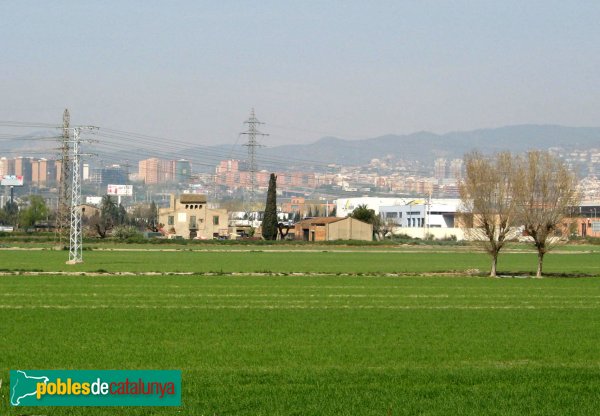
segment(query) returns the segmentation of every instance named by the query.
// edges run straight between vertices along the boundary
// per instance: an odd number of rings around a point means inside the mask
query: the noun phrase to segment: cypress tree
[[[157,232],[158,230],[158,210],[156,205],[154,201],[152,199],[149,209],[148,216],[147,220],[148,226],[152,231]]]
[[[265,209],[262,225],[262,235],[265,240],[276,240],[278,229],[276,198],[276,177],[274,173],[271,173],[270,178]]]

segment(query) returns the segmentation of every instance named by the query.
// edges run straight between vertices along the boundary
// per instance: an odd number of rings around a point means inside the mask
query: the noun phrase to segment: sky
[[[441,133],[518,124],[557,124],[573,126],[600,126],[600,1],[447,0],[381,1],[168,1],[7,0],[0,2],[0,120],[61,124],[63,108],[70,109],[72,124],[86,124],[208,145],[238,142],[252,107],[268,136],[260,140],[266,146],[313,142],[324,136],[354,139],[427,131]]]

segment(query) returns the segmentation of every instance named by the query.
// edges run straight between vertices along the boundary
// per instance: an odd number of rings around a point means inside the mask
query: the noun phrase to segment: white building
[[[399,227],[419,227],[442,228],[454,228],[455,224],[455,218],[459,204],[454,200],[448,200],[449,203],[429,202],[416,200],[404,205],[384,206],[380,207],[380,215],[383,221],[387,223],[392,222]]]
[[[366,205],[368,209],[373,209],[378,216],[380,212],[380,207],[384,206],[405,205],[414,198],[389,198],[367,197],[359,197],[355,198],[341,198],[336,200],[336,217],[346,217],[352,213],[359,205]]]
[[[460,199],[436,199],[431,201],[421,200],[414,200],[402,205],[386,206],[380,207],[380,214],[382,221],[390,227],[392,234],[405,234],[417,238],[434,238],[439,239],[454,238],[460,240],[465,238],[463,230],[457,227],[455,223],[455,218],[461,203]]]

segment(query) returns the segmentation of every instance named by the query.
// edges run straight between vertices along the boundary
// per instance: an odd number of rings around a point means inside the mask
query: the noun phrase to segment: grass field
[[[488,274],[490,259],[485,253],[468,251],[461,248],[450,251],[446,248],[439,250],[430,248],[416,249],[391,249],[383,250],[339,249],[305,250],[301,249],[273,250],[264,249],[222,250],[204,250],[200,251],[176,250],[171,251],[131,249],[121,251],[97,250],[84,252],[84,263],[77,265],[65,265],[69,253],[62,251],[40,250],[0,250],[0,272],[36,271],[101,272],[214,273],[316,273],[375,274],[398,273],[404,274],[453,272],[461,275],[467,271],[480,270],[482,275]],[[560,274],[600,276],[600,251],[582,250],[553,252],[545,257],[544,272]],[[511,274],[534,273],[537,265],[537,256],[533,251],[504,252],[499,259],[499,271]]]
[[[495,414],[597,414],[600,398],[600,282],[597,278],[565,279],[495,279],[476,277],[385,277],[382,273],[401,272],[420,273],[488,267],[487,256],[473,253],[367,252],[109,252],[84,252],[86,263],[77,270],[229,272],[321,272],[323,276],[156,275],[118,276],[0,275],[0,341],[1,415],[202,414],[302,415]],[[8,370],[17,368],[62,369],[182,369],[182,408],[10,408],[8,404]],[[65,252],[39,251],[1,251],[0,258],[3,270],[71,270],[64,265]],[[599,274],[598,253],[549,254],[546,269],[564,273]],[[501,270],[533,270],[534,253],[503,255]],[[361,273],[365,276],[340,276],[336,273]]]

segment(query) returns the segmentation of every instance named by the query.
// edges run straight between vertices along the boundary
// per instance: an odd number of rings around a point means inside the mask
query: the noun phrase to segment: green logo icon
[[[50,379],[45,376],[30,376],[24,371],[18,370],[16,371],[11,371],[10,378],[11,384],[10,393],[10,401],[13,406],[17,406],[21,405],[21,400],[27,397],[36,395],[38,383],[47,383]]]

